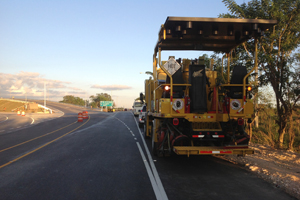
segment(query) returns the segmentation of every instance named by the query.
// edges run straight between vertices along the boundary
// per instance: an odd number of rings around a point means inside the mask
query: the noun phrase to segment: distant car
[[[140,111],[141,109],[142,111],[143,104],[140,100],[136,100],[138,101],[135,101],[132,107],[133,109],[132,108],[134,116],[138,116]]]
[[[127,111],[127,108],[125,108],[124,111]]]
[[[145,120],[146,109],[146,105],[143,105],[142,109],[139,111],[139,127],[143,127]]]

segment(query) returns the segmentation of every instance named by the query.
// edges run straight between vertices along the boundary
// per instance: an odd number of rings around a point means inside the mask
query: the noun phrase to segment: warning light
[[[170,88],[169,86],[165,86],[165,88],[163,88],[167,91],[171,89]]]
[[[173,121],[173,125],[177,126],[179,123],[179,119],[178,118],[174,118]]]
[[[251,85],[250,87],[249,85],[247,88],[247,91],[251,91],[252,89]]]

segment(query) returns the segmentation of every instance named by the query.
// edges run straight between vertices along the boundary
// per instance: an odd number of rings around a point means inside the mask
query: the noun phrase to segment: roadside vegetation
[[[6,100],[0,100],[0,112],[11,112],[19,108],[20,108],[20,110],[24,109],[24,107],[25,103],[17,102]]]
[[[59,102],[63,103],[67,103],[82,106],[91,106],[92,108],[96,108],[100,107],[100,101],[113,101],[113,100],[109,94],[105,93],[98,93],[98,94],[90,96],[90,101],[86,101],[79,97],[76,97],[72,95],[68,95],[64,96],[62,101]]]
[[[63,103],[67,103],[77,105],[83,106],[85,105],[85,101],[81,98],[79,97],[75,97],[72,95],[68,95],[64,96],[62,101],[59,102]]]
[[[112,96],[106,93],[101,93],[99,94],[98,92],[98,94],[90,96],[90,100],[91,100],[90,106],[92,106],[94,108],[100,107],[100,101],[113,101],[112,97],[110,97]],[[115,102],[114,105],[115,107]]]
[[[270,102],[273,100],[268,97],[265,92],[261,93],[260,100],[258,95],[254,97],[257,106],[255,110],[256,116],[256,120],[247,125],[249,134],[253,137],[251,141],[265,143],[278,148],[286,148],[292,150],[299,149],[300,138],[299,131],[299,117],[300,111],[299,107],[300,97],[300,54],[297,50],[300,43],[300,0],[286,0],[282,1],[274,0],[253,0],[239,5],[233,0],[222,0],[230,12],[226,14],[220,14],[220,18],[237,18],[260,19],[273,19],[279,22],[270,30],[260,34],[263,36],[258,39],[258,73],[255,74],[259,81],[256,81],[254,76],[252,79],[257,86],[256,88],[264,88],[269,87],[275,95],[273,108],[270,103],[260,104],[262,99],[266,99]],[[237,64],[237,60],[243,60],[246,66],[254,66],[254,55],[251,53],[254,52],[255,45],[253,40],[236,49],[232,54],[232,60],[231,67]],[[220,64],[221,60],[215,53],[215,57]],[[258,94],[256,90],[254,94]]]

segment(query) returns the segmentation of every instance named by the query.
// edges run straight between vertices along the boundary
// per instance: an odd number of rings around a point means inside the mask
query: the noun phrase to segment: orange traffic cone
[[[25,111],[22,111],[22,116],[25,116]]]
[[[21,115],[21,114],[19,110],[17,112],[18,117],[19,116]]]
[[[83,122],[82,113],[80,113],[82,112],[78,113],[78,122]]]
[[[83,118],[84,119],[88,119],[86,111],[84,111],[82,112]]]

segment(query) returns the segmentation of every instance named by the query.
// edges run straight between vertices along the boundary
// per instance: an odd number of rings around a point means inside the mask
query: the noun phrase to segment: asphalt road
[[[50,107],[60,110],[61,115],[47,120],[43,116],[39,123],[9,132],[0,133],[0,199],[124,199],[137,200],[168,199],[173,200],[192,199],[293,199],[293,198],[247,171],[243,168],[218,158],[210,156],[197,156],[193,157],[175,156],[164,158],[152,157],[148,150],[150,141],[145,142],[137,125],[135,117],[129,112],[105,113],[89,110],[89,118],[80,123],[77,122],[77,114],[83,108],[61,104],[47,102]],[[0,123],[0,127],[6,122]]]

